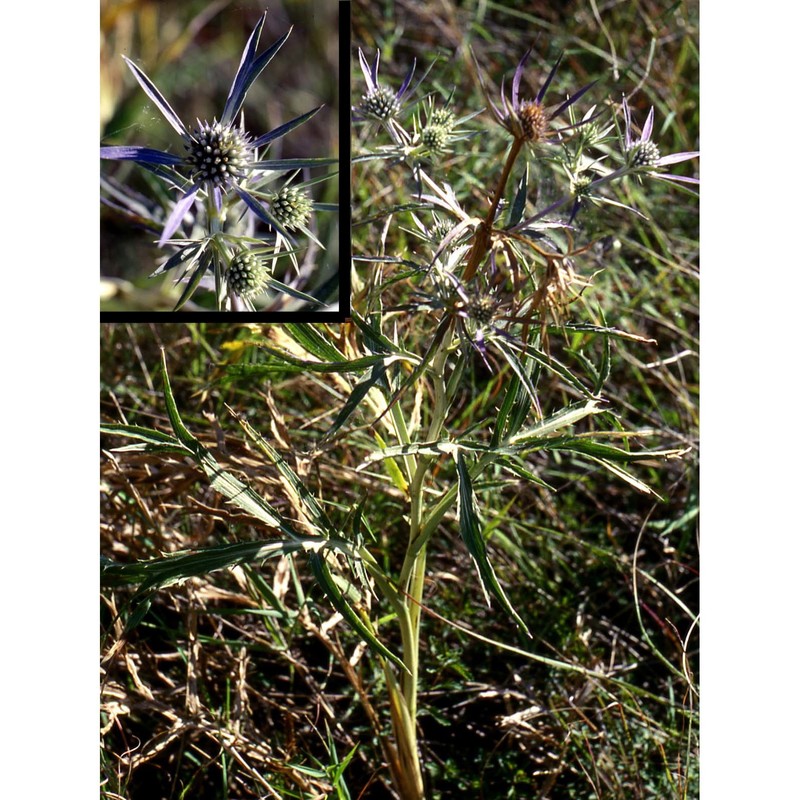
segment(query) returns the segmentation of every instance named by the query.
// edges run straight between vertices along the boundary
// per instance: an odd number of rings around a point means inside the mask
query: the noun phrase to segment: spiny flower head
[[[435,156],[450,152],[450,147],[456,142],[466,139],[475,134],[461,126],[473,117],[482,112],[480,110],[458,119],[449,105],[452,95],[443,106],[436,107],[436,101],[430,96],[424,99],[424,108],[414,115],[414,132],[412,141],[423,148],[422,156]]]
[[[597,105],[592,105],[586,112],[580,122],[576,124],[572,108],[569,113],[570,122],[578,129],[576,139],[579,152],[588,147],[595,147],[603,142],[614,129],[614,125],[610,124],[603,126],[599,121],[602,111],[597,113]]]
[[[367,87],[367,91],[362,97],[362,103],[352,109],[357,119],[373,119],[380,122],[387,122],[395,117],[399,112],[402,106],[402,100],[408,89],[416,67],[415,59],[400,87],[396,92],[387,87],[380,85],[378,81],[378,72],[380,60],[380,51],[377,51],[373,64],[369,65],[361,49],[358,49],[360,65]]]
[[[588,197],[590,196],[593,179],[587,173],[578,173],[570,176],[570,186],[569,190],[571,195],[577,199]]]
[[[419,126],[421,129],[419,137],[420,142],[431,154],[438,155],[447,152],[447,147],[453,141],[464,137],[456,129],[458,122],[454,113],[448,108],[434,108],[433,100],[429,100],[425,113],[425,121],[423,125],[421,114],[414,122],[415,127]]]
[[[312,209],[312,203],[302,191],[293,187],[285,186],[272,195],[270,206],[272,213],[276,220],[288,229],[296,229],[306,224]]]
[[[438,246],[449,232],[453,229],[454,225],[452,221],[448,219],[440,219],[434,215],[434,222],[428,230],[430,236],[430,240]]]
[[[625,170],[630,173],[650,174],[663,179],[695,184],[700,183],[696,178],[659,173],[658,168],[687,160],[699,156],[699,151],[687,151],[661,156],[659,148],[651,139],[654,123],[654,108],[651,107],[639,137],[634,139],[631,115],[627,99],[623,97],[623,113],[625,125],[624,138],[624,146]]]
[[[502,109],[495,105],[488,94],[479,67],[478,69],[481,85],[494,115],[498,122],[510,132],[514,138],[533,144],[546,141],[550,123],[563,113],[585,93],[594,83],[586,85],[558,106],[550,108],[544,106],[545,95],[564,56],[560,55],[534,99],[520,99],[520,85],[524,69],[532,52],[532,48],[525,53],[514,72],[510,100],[505,93],[505,81],[501,85]],[[573,125],[562,129],[566,130],[579,126]],[[586,119],[577,125],[586,124]]]
[[[431,152],[437,154],[445,152],[447,146],[450,138],[450,128],[444,125],[435,125],[427,125],[422,131],[420,139],[421,143]]]
[[[494,297],[487,294],[483,294],[475,297],[467,304],[465,309],[468,316],[481,325],[488,325],[494,320],[496,308],[498,304]]]
[[[139,146],[121,146],[101,147],[101,158],[135,161],[149,168],[163,171],[164,167],[174,169],[181,181],[187,180],[184,171],[189,173],[190,184],[176,203],[165,224],[160,240],[162,246],[176,232],[201,192],[208,198],[212,198],[217,210],[221,210],[223,194],[232,189],[251,211],[264,222],[275,227],[275,223],[259,200],[243,185],[249,174],[259,170],[276,170],[276,162],[259,162],[254,159],[255,151],[287,133],[316,114],[320,106],[253,140],[242,128],[233,123],[239,115],[249,88],[289,37],[291,29],[262,53],[256,56],[260,36],[266,17],[266,11],[249,37],[219,120],[215,118],[212,123],[198,121],[197,127],[191,132],[148,76],[128,58],[123,57],[140,86],[183,140],[187,155],[183,156]]]
[[[192,179],[198,182],[206,182],[216,187],[225,186],[236,180],[244,178],[252,161],[252,150],[249,136],[243,129],[223,126],[214,119],[213,123],[199,122],[184,146],[188,152],[185,161],[191,171]]]
[[[456,121],[454,113],[448,108],[431,108],[427,121],[427,126],[431,127],[436,126],[442,127],[450,131],[455,125]]]
[[[244,298],[252,298],[263,292],[267,285],[269,274],[263,259],[259,259],[250,252],[242,251],[232,259],[227,276],[228,284],[232,292]]]
[[[359,108],[365,116],[370,116],[381,121],[387,120],[393,118],[397,114],[400,109],[400,102],[395,92],[387,87],[382,86],[378,86],[361,97],[363,102]]]

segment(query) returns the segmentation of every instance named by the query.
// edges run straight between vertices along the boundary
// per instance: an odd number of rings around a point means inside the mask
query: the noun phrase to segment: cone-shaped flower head
[[[160,240],[162,245],[173,235],[192,206],[201,190],[212,198],[217,209],[221,208],[223,194],[232,189],[255,215],[268,224],[280,229],[261,203],[242,184],[253,171],[261,168],[275,170],[275,162],[265,162],[264,167],[254,158],[255,151],[287,133],[312,117],[322,106],[316,108],[255,139],[233,123],[240,113],[249,88],[289,37],[291,29],[260,55],[256,55],[260,36],[266,17],[266,11],[249,37],[219,121],[197,121],[197,127],[191,132],[148,76],[128,58],[123,57],[138,83],[183,140],[186,155],[182,156],[138,146],[119,146],[101,147],[101,159],[131,160],[152,168],[172,167],[181,175],[187,174],[191,184],[176,203],[165,225]]]
[[[312,204],[308,197],[301,191],[293,187],[284,186],[271,197],[270,209],[275,219],[288,229],[297,229],[306,224],[312,209]]]
[[[383,122],[393,119],[401,109],[403,97],[407,93],[415,70],[416,59],[413,63],[399,89],[395,91],[385,86],[380,85],[378,81],[378,72],[380,60],[380,51],[377,51],[373,64],[369,65],[361,49],[358,50],[360,65],[367,87],[367,91],[362,97],[362,102],[352,109],[356,118],[361,119],[372,119]]]
[[[249,252],[243,251],[232,259],[228,272],[227,279],[231,291],[244,298],[253,298],[265,290],[269,274],[263,259],[258,258]]]
[[[198,121],[198,125],[184,146],[188,153],[185,160],[191,171],[192,179],[197,182],[204,182],[215,187],[225,187],[235,181],[246,177],[252,158],[251,139],[244,130],[230,126],[223,126],[215,120],[212,124]]]
[[[700,156],[699,151],[686,151],[662,156],[658,147],[651,139],[654,125],[654,108],[651,107],[641,132],[641,136],[634,138],[630,109],[626,98],[623,97],[622,105],[625,125],[624,138],[624,153],[627,171],[648,174],[664,179],[694,184],[698,184],[699,180],[695,178],[662,173],[658,172],[659,168],[691,159]]]
[[[548,108],[544,104],[544,98],[564,55],[560,55],[534,99],[520,99],[520,86],[523,72],[532,52],[532,47],[524,55],[516,68],[512,81],[510,99],[505,92],[505,80],[501,85],[502,109],[494,104],[487,91],[479,69],[479,75],[484,92],[494,115],[498,122],[516,138],[532,144],[547,141],[550,123],[562,114],[586,92],[594,83],[587,84],[558,106]],[[578,126],[567,126],[563,131]],[[585,120],[577,125],[587,124]]]

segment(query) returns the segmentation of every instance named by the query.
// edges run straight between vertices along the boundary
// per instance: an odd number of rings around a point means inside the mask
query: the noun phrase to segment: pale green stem
[[[411,499],[409,541],[406,557],[401,572],[399,585],[408,595],[407,604],[410,642],[404,642],[403,658],[409,673],[402,676],[402,689],[409,720],[409,730],[404,731],[412,751],[418,759],[416,741],[416,726],[419,667],[420,619],[424,591],[426,564],[426,548],[414,546],[420,535],[426,514],[424,489],[428,470],[435,459],[424,457],[418,460],[409,490]],[[431,373],[434,390],[432,413],[427,435],[429,441],[438,439],[443,429],[448,409],[445,369],[453,333],[451,327],[446,334],[433,360]]]
[[[226,215],[226,208],[223,201],[221,210],[218,211],[213,200],[213,190],[209,184],[206,184],[207,197],[205,203],[206,214],[208,222],[209,232],[210,237],[222,232]],[[221,274],[221,268],[219,264],[219,257],[215,256],[215,290],[217,311],[223,310],[222,305],[222,298],[225,293],[225,283]]]

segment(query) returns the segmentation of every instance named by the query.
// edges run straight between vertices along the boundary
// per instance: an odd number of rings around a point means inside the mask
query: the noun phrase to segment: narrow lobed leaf
[[[462,538],[477,567],[482,589],[489,605],[489,592],[493,595],[520,628],[530,636],[530,632],[524,622],[509,601],[496,576],[494,569],[489,561],[478,515],[476,510],[472,484],[463,454],[459,451],[457,458],[459,525]]]

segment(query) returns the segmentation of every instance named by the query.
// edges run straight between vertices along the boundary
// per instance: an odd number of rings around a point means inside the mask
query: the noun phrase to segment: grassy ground
[[[419,733],[431,798],[692,798],[697,796],[697,604],[698,267],[696,198],[667,183],[649,182],[645,191],[631,180],[618,198],[648,216],[646,221],[615,209],[579,216],[581,238],[594,243],[581,266],[594,280],[573,313],[605,314],[607,323],[656,342],[614,341],[611,375],[602,392],[627,430],[635,430],[646,444],[687,449],[682,459],[641,464],[637,473],[663,500],[640,494],[580,458],[543,457],[531,466],[557,491],[526,483],[486,479],[478,490],[491,535],[488,543],[499,579],[534,635],[528,641],[498,608],[487,609],[453,519],[446,519],[429,558]],[[125,635],[116,614],[126,610],[134,589],[107,585],[103,592],[103,772],[106,798],[185,797],[393,797],[374,730],[347,670],[351,661],[365,690],[380,699],[383,676],[296,563],[289,559],[197,577],[159,592],[137,626]],[[188,426],[221,460],[288,515],[293,507],[276,474],[246,442],[225,407],[229,405],[277,445],[343,528],[350,522],[350,508],[368,496],[374,552],[389,565],[398,555],[393,529],[405,514],[404,498],[379,473],[353,471],[364,450],[374,445],[360,428],[318,449],[321,435],[344,400],[345,388],[335,377],[280,369],[263,378],[247,377],[241,367],[265,362],[254,341],[281,342],[281,328],[201,325],[142,326],[112,325],[102,327],[102,418],[168,430],[158,370],[160,345],[166,348],[177,404]],[[637,119],[656,106],[656,137],[665,152],[697,149],[697,4],[613,3],[597,7],[602,26],[589,2],[531,5],[525,13],[492,3],[415,2],[354,4],[353,45],[382,50],[381,74],[396,87],[414,56],[423,70],[439,55],[429,78],[446,95],[454,85],[468,112],[484,105],[465,48],[471,46],[487,74],[497,83],[535,39],[538,68],[567,52],[553,95],[599,78],[597,97],[630,95]],[[181,457],[108,451],[121,440],[104,437],[102,461],[102,555],[123,563],[272,534],[222,501],[199,470]],[[354,254],[405,252],[414,247],[401,213],[387,226],[387,185],[399,206],[406,202],[400,172],[367,165],[354,175]],[[471,123],[482,133],[444,167],[457,195],[481,206],[481,184],[498,132],[486,114]],[[481,400],[500,392],[503,377],[478,365],[464,380],[463,395],[447,424],[455,432],[477,425]],[[566,359],[597,358],[599,342],[574,336],[552,339],[553,352]],[[422,348],[431,335],[430,321],[419,315],[402,334]],[[553,380],[546,395],[556,408],[568,391]],[[409,291],[400,281],[390,290],[399,302]],[[454,479],[445,464],[436,478],[443,486]],[[329,327],[330,336],[346,336],[345,328]],[[504,650],[470,633],[513,647]]]

